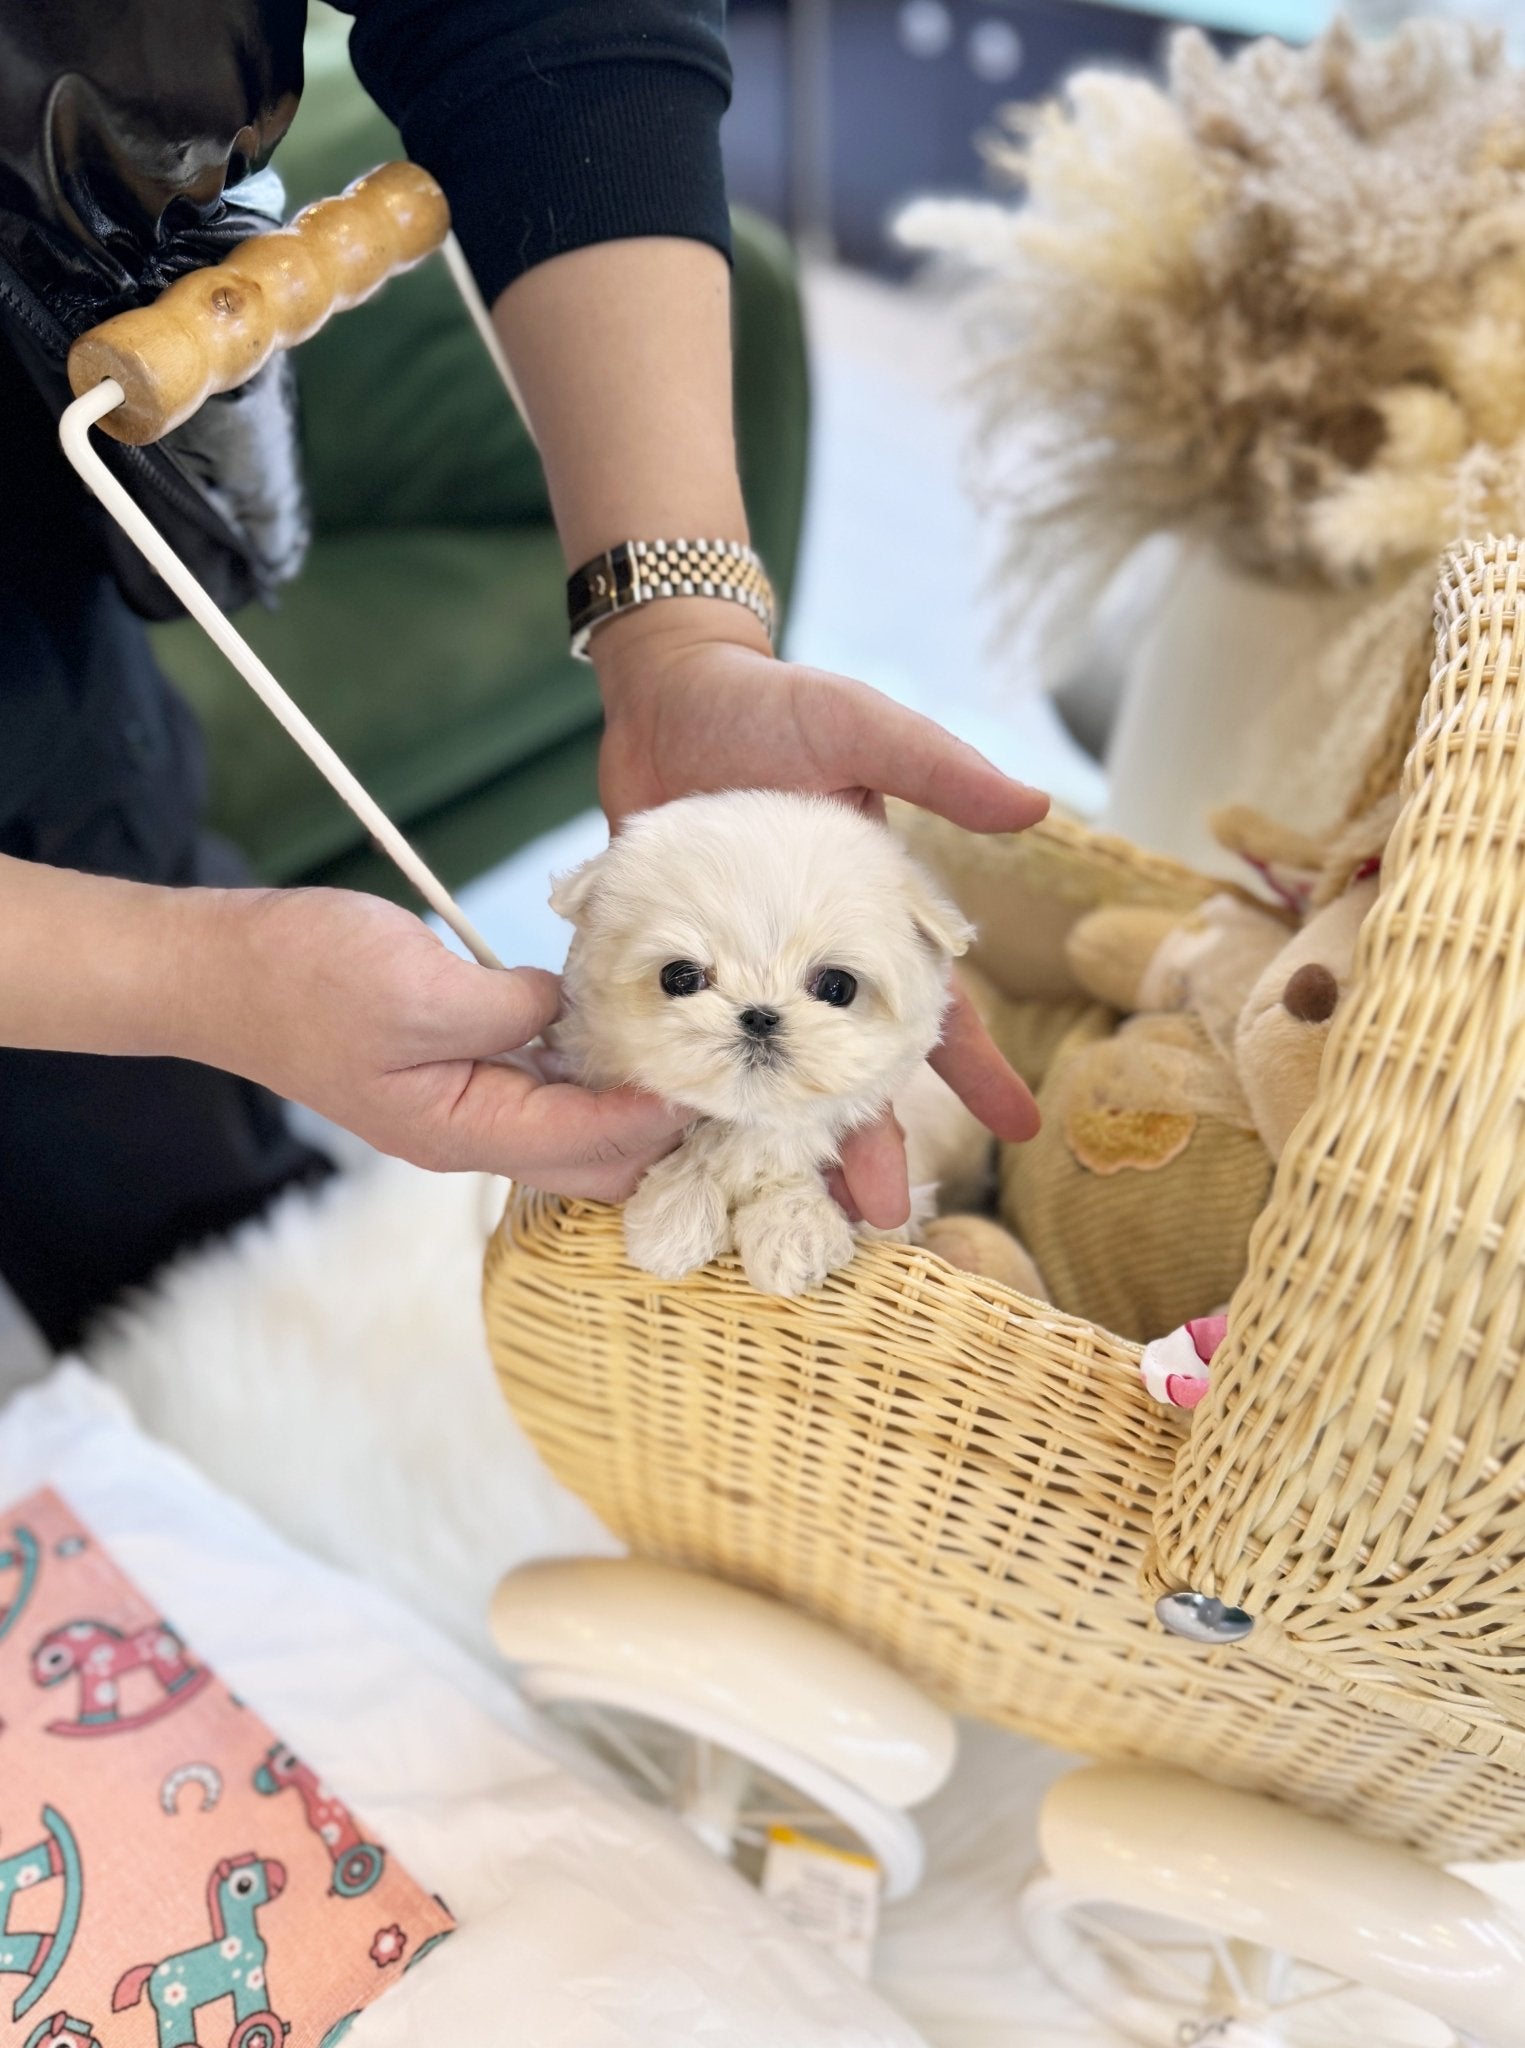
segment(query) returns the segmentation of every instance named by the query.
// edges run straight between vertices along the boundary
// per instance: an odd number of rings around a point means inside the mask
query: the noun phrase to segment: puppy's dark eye
[[[858,986],[856,978],[846,970],[828,967],[819,971],[808,985],[809,992],[815,999],[833,1007],[844,1008],[851,1005],[856,995]]]
[[[667,963],[661,971],[660,982],[664,993],[671,997],[679,997],[697,994],[708,986],[708,978],[703,968],[692,962],[679,960]]]

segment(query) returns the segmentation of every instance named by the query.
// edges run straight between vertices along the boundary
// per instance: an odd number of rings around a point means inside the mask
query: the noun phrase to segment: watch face
[[[623,543],[584,565],[569,578],[567,588],[569,618],[574,635],[634,601],[638,595],[635,564],[631,544]]]

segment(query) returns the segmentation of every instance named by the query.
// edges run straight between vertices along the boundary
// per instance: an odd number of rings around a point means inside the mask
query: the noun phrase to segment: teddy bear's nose
[[[1338,983],[1329,969],[1318,963],[1308,963],[1295,971],[1286,983],[1282,998],[1283,1006],[1298,1022],[1319,1023],[1329,1020],[1337,1006],[1339,994]]]

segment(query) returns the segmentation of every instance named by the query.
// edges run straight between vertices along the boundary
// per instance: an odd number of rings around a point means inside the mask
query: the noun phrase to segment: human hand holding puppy
[[[686,1119],[650,1095],[624,1089],[596,1096],[499,1057],[534,1040],[559,1009],[557,978],[533,969],[489,970],[452,954],[420,919],[395,904],[342,889],[162,888],[0,857],[0,1044],[41,1050],[171,1057],[214,1063],[300,1101],[389,1153],[430,1168],[501,1173],[554,1192],[618,1202],[676,1141]]]
[[[0,1044],[82,1052],[167,1055],[218,1064],[307,1104],[381,1148],[433,1168],[495,1171],[552,1192],[619,1201],[676,1142],[690,1115],[631,1088],[595,1095],[495,1058],[533,1040],[557,1012],[557,981],[533,970],[491,971],[456,958],[418,918],[397,906],[347,891],[161,889],[0,857]],[[604,798],[614,818],[684,791],[753,783],[830,792],[874,816],[878,785],[980,829],[1015,829],[1041,814],[1044,803],[946,734],[862,686],[794,667],[732,642],[647,644],[635,619],[616,622],[599,657],[610,711],[603,761]],[[1000,1060],[968,1007],[954,1003],[932,1061],[990,1128],[1011,1139],[1029,1135],[1037,1120],[1026,1091]],[[877,1227],[902,1224],[909,1207],[903,1148],[888,1114],[842,1140],[851,1207]]]
[[[760,627],[733,607],[675,599],[618,621],[594,639],[593,652],[605,703],[606,732],[600,759],[600,790],[611,824],[686,794],[741,788],[784,789],[827,795],[882,820],[885,795],[900,797],[975,832],[1021,831],[1047,814],[1048,797],[1010,778],[939,726],[856,681],[772,658]],[[967,998],[954,987],[930,1065],[995,1135],[1017,1143],[1035,1134],[1039,1118],[1029,1090],[999,1053]],[[836,1188],[853,1212],[878,1227],[895,1228],[910,1214],[905,1153],[892,1111],[847,1134],[841,1147],[844,1184]]]

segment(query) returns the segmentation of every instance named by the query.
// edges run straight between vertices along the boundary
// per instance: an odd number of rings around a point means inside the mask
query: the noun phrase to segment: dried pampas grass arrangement
[[[1497,33],[1431,20],[1369,45],[1341,24],[1303,50],[1261,41],[1225,59],[1195,30],[1173,37],[1164,90],[1139,77],[1082,71],[1058,102],[1013,113],[992,157],[1026,192],[1020,204],[919,201],[899,223],[906,242],[969,262],[987,278],[975,313],[982,415],[979,480],[1005,509],[1011,588],[1030,625],[1087,601],[1141,539],[1162,529],[1209,536],[1233,564],[1254,574],[1326,589],[1421,575],[1455,534],[1525,529],[1525,75],[1510,68]]]

